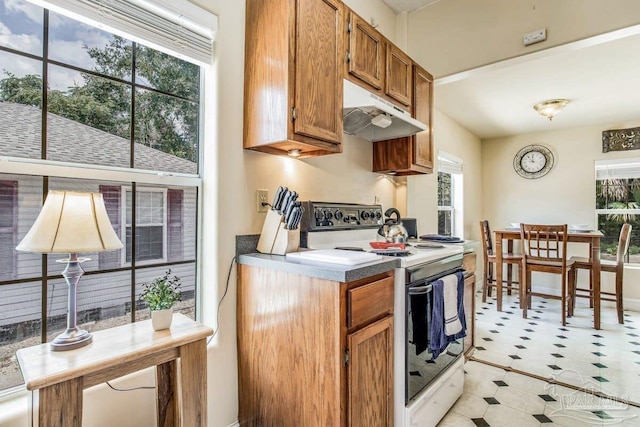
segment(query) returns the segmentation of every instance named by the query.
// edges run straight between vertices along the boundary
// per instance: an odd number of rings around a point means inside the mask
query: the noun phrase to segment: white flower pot
[[[170,328],[172,322],[173,312],[173,308],[168,309],[151,311],[151,317],[153,329],[157,331],[166,329]]]

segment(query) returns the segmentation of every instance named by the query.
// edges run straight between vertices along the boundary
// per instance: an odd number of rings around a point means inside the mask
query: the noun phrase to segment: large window
[[[615,261],[618,248],[618,240],[621,228],[624,223],[628,223],[632,225],[629,249],[624,262],[633,263],[640,263],[640,158],[618,160],[596,161],[596,212],[598,229],[603,232],[604,236],[601,243],[601,258]]]
[[[463,237],[463,233],[462,226],[463,222],[462,217],[462,161],[441,151],[438,155],[438,192],[437,196],[438,200],[438,234],[448,236],[454,236]]]
[[[201,114],[202,96],[201,83],[205,66],[168,53],[155,38],[151,47],[144,43],[132,24],[132,39],[125,38],[120,27],[116,35],[90,25],[21,0],[0,0],[0,154],[6,161],[0,162],[0,373],[0,392],[23,382],[14,356],[17,349],[49,341],[66,328],[67,286],[61,275],[63,254],[18,253],[15,248],[34,223],[49,189],[98,192],[103,195],[109,219],[125,248],[116,251],[80,254],[91,259],[83,264],[85,273],[78,287],[78,324],[91,332],[149,317],[148,310],[139,300],[142,285],[169,270],[182,280],[183,301],[176,308],[194,319],[196,304],[196,265]],[[129,10],[129,2],[117,0],[104,6]],[[106,18],[112,19],[121,13],[114,9]],[[206,58],[206,42],[198,61]],[[81,2],[60,2],[74,8]],[[136,18],[122,20],[130,25]]]

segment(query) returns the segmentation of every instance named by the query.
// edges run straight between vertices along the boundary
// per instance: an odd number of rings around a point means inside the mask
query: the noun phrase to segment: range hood
[[[411,117],[410,113],[401,109],[392,103],[372,93],[344,78],[344,102],[343,109],[344,133],[362,138],[369,141],[379,141],[410,136],[427,129],[425,124]]]

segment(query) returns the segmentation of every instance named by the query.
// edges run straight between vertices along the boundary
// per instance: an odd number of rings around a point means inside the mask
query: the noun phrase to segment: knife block
[[[290,252],[295,252],[299,248],[300,238],[300,230],[287,230],[280,214],[276,211],[270,209],[267,213],[257,247],[259,253],[283,255]]]
[[[271,253],[279,255],[285,255],[286,253],[295,252],[298,250],[300,241],[300,229],[291,230],[287,230],[284,223],[281,223],[278,228],[278,230]]]

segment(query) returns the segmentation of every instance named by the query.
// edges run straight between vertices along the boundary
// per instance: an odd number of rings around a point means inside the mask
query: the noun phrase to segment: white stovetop
[[[377,234],[376,230],[358,230],[356,231],[351,231],[347,234],[336,235],[335,233],[309,233],[308,246],[311,249],[332,249],[338,247],[357,247],[367,251],[371,251],[370,241],[385,241]],[[401,262],[401,267],[404,268],[444,258],[448,256],[463,253],[463,247],[459,244],[454,244],[442,245],[443,248],[418,249],[414,245],[419,242],[411,243],[405,248],[412,253],[407,256],[397,257]],[[343,240],[346,236],[354,240]]]

